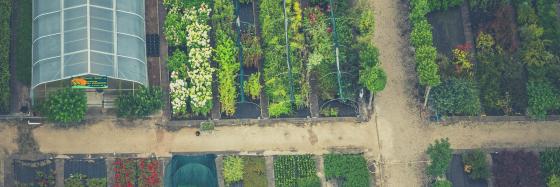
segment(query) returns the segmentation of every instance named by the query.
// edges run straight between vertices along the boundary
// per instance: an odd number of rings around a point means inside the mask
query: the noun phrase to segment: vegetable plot
[[[308,186],[320,186],[321,184],[318,177],[316,175],[317,171],[316,166],[316,162],[311,155],[291,155],[287,156],[276,156],[274,159],[274,165],[275,185],[279,187],[286,187],[301,186],[311,184]]]

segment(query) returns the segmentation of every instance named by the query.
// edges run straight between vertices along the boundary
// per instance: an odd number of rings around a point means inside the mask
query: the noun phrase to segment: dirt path
[[[228,151],[237,152],[252,151],[262,151],[266,154],[285,153],[295,152],[320,154],[325,153],[332,149],[344,149],[349,148],[366,149],[372,152],[376,152],[376,142],[371,140],[376,136],[371,129],[371,125],[349,124],[338,123],[299,127],[294,125],[280,124],[267,127],[248,126],[220,127],[212,134],[204,134],[199,137],[194,136],[197,129],[187,128],[175,132],[171,132],[151,126],[143,126],[132,128],[119,127],[111,121],[102,121],[97,124],[77,129],[71,129],[65,130],[44,126],[34,130],[34,136],[38,143],[41,152],[48,153],[68,154],[75,153],[155,153],[159,156],[168,156],[172,152],[195,152]]]

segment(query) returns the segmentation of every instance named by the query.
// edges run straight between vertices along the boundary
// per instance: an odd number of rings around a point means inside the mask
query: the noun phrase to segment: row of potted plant
[[[113,164],[114,168],[113,168],[116,187],[122,187],[141,186],[150,187],[161,186],[161,178],[160,174],[161,168],[159,161],[155,159],[146,158],[132,159],[119,159],[121,158],[115,160]]]
[[[175,46],[185,46],[187,51],[176,50],[169,60],[168,65],[171,73],[170,90],[170,94],[172,106],[172,111],[174,116],[182,116],[187,114],[187,109],[190,108],[190,112],[195,115],[207,115],[212,107],[212,75],[215,70],[210,64],[210,59],[212,55],[212,48],[210,44],[210,32],[211,28],[209,24],[210,14],[212,10],[207,4],[203,2],[199,5],[193,6],[188,6],[180,1],[166,2],[169,10],[165,23],[165,32],[166,38],[170,45]],[[186,107],[188,102],[190,107]]]

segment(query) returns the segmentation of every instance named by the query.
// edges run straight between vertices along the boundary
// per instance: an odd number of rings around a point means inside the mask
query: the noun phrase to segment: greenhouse
[[[51,91],[66,87],[81,88],[87,91],[96,90],[133,90],[138,87],[148,85],[146,60],[145,29],[144,13],[145,9],[144,0],[33,0],[33,27],[32,78],[31,97],[36,100],[44,97]]]

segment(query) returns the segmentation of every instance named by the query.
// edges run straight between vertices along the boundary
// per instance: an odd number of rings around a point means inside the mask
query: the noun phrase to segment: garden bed
[[[160,161],[156,159],[150,158],[118,158],[113,162],[114,178],[114,185],[118,187],[121,186],[161,186],[163,182],[162,181],[161,172],[162,174],[162,165]]]
[[[530,186],[539,187],[545,186],[544,178],[541,172],[540,164],[538,155],[536,153],[519,151],[515,152],[509,151],[504,151],[496,154],[492,154],[493,169],[494,182],[495,186],[522,187]]]
[[[275,186],[280,187],[305,186],[320,186],[321,184],[320,180],[317,176],[316,160],[310,155],[289,155],[285,156],[274,156],[274,166]]]
[[[451,181],[454,187],[487,187],[489,183],[485,180],[475,180],[471,179],[467,173],[465,173],[465,170],[462,155],[456,154],[452,156],[452,159],[450,165],[450,167],[446,175],[448,180]]]
[[[371,176],[368,169],[367,163],[365,159],[362,155],[353,155],[333,154],[329,154],[324,157],[324,163],[325,177],[330,181],[334,181],[339,186],[371,186],[370,181]]]
[[[217,187],[218,183],[215,161],[216,157],[215,155],[185,156],[179,155],[175,155],[168,164],[165,169],[165,186],[194,186]]]
[[[107,170],[106,163],[105,159],[68,159],[64,161],[64,177],[66,186],[84,186],[84,185],[92,187],[107,186]]]
[[[557,17],[551,16],[550,12],[557,11],[554,1],[545,0],[529,1],[522,0],[518,2],[509,1],[473,4],[477,1],[453,1],[454,4],[448,4],[441,7],[431,7],[428,15],[418,15],[420,9],[413,9],[411,14],[414,27],[411,37],[411,42],[416,49],[416,58],[419,68],[420,83],[427,93],[431,109],[439,115],[458,116],[518,116],[527,115],[534,119],[545,119],[547,115],[556,114],[560,108],[560,104],[548,102],[560,98],[560,94],[554,94],[558,88],[557,74],[553,73],[553,69],[559,69],[559,65],[548,62],[558,56],[556,42],[546,44],[546,40],[553,41],[557,39],[560,34],[560,22]],[[432,67],[422,67],[435,62],[438,68]],[[424,24],[422,19],[430,20],[428,24]],[[433,43],[437,51],[429,47]],[[538,30],[543,30],[545,34],[539,34]],[[544,6],[535,6],[540,3]],[[471,45],[473,40],[477,41]],[[433,40],[428,37],[433,36]]]
[[[54,187],[56,182],[55,177],[56,174],[55,169],[55,159],[45,159],[43,160],[37,160],[33,161],[25,160],[13,160],[14,178],[14,184],[17,186],[43,186]]]

